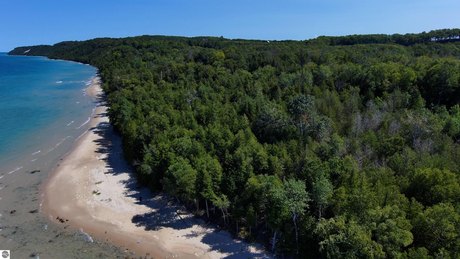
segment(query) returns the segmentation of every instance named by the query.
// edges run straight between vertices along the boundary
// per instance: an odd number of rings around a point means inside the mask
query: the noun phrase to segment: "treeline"
[[[388,44],[392,43],[397,44],[408,46],[416,44],[420,44],[432,42],[451,42],[460,41],[460,29],[444,29],[440,30],[434,30],[429,32],[425,32],[417,34],[398,34],[388,35],[382,34],[360,35],[352,35],[335,37],[331,36],[321,36],[317,38],[309,41],[315,43],[326,44],[335,46],[340,45],[369,44]]]
[[[98,39],[81,42],[66,42],[51,46],[17,48],[11,54],[41,55],[89,63],[99,68],[108,97],[110,120],[123,137],[125,154],[135,167],[142,182],[156,190],[163,190],[187,203],[199,214],[227,227],[240,237],[250,240],[264,240],[275,253],[297,257],[352,258],[458,258],[460,254],[460,55],[460,42],[426,42],[407,46],[399,44],[360,44],[337,46],[310,41],[251,41],[204,37],[196,38],[153,36],[119,39]]]

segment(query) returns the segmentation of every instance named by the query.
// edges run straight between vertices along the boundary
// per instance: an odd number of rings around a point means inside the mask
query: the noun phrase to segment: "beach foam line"
[[[32,152],[32,156],[39,154],[41,151],[42,150],[39,150],[33,153]]]
[[[93,239],[88,233],[84,232],[82,228],[80,228],[80,232],[83,236],[83,237],[86,242],[93,243],[94,241]]]
[[[74,142],[78,141],[79,139],[85,135],[88,131],[86,131],[84,132],[75,139]]]
[[[21,166],[19,167],[18,167],[15,169],[7,173],[10,175],[22,169],[24,167]]]
[[[70,122],[66,125],[67,127],[73,124],[75,122],[73,121]]]
[[[75,84],[86,83],[86,81],[82,80],[72,80],[74,81],[70,80],[72,81],[65,81],[66,84]],[[60,80],[55,82],[58,84],[61,84],[65,82]]]
[[[76,128],[77,129],[83,128],[82,127],[90,122],[90,117],[88,117],[88,118],[83,124]]]
[[[70,138],[71,138],[71,136],[67,136],[61,140],[56,146],[57,147],[60,145],[66,140]]]
[[[41,202],[39,204],[39,211],[42,212],[43,200],[44,195],[45,194],[41,193],[40,198]]]
[[[64,138],[55,145],[54,147],[49,150],[48,150],[46,154],[50,153],[51,152],[61,145],[63,142],[69,138],[71,138],[71,136],[67,136]]]

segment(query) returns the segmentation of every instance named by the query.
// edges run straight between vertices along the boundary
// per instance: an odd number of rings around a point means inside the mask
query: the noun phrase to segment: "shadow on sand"
[[[132,218],[132,222],[148,231],[157,230],[168,227],[177,230],[181,230],[193,227],[196,224],[208,229],[205,222],[189,213],[180,213],[180,211],[184,211],[184,207],[179,204],[165,194],[155,194],[138,184],[132,169],[125,160],[123,156],[121,137],[114,131],[110,123],[102,122],[92,129],[100,138],[94,141],[97,143],[97,153],[101,154],[109,167],[106,174],[110,174],[115,175],[128,172],[131,176],[128,180],[123,182],[127,189],[126,196],[135,198],[137,204],[145,205],[152,210],[148,213],[136,215]],[[229,232],[221,231],[209,227],[208,231],[202,236],[201,241],[210,246],[210,250],[216,250],[221,252],[227,254],[226,258],[268,258],[272,257],[264,253],[251,252],[247,243],[233,239]],[[185,236],[188,238],[196,238],[204,233],[191,233]],[[99,105],[105,105],[101,95],[99,97]],[[102,117],[107,115],[107,113],[95,114],[96,117]],[[262,251],[261,246],[257,249]]]

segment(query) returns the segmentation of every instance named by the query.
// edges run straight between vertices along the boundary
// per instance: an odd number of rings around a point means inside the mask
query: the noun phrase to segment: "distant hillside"
[[[88,63],[98,68],[107,94],[111,121],[122,136],[126,157],[136,169],[140,181],[155,190],[162,190],[176,197],[199,215],[225,227],[241,238],[261,241],[280,256],[314,258],[460,258],[460,29],[451,29],[404,35],[356,35],[340,37],[322,37],[305,41],[274,41],[234,40],[212,37],[185,37],[145,36],[117,39],[104,38],[78,42],[64,42],[51,46],[19,47],[9,53],[17,55],[39,55]]]

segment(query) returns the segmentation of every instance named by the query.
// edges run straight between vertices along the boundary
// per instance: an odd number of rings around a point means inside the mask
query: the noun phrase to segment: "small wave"
[[[34,159],[30,160],[30,162],[34,162],[38,160],[37,159]]]
[[[17,168],[7,173],[10,175],[22,169],[24,167],[21,166]]]
[[[71,138],[71,136],[67,136],[61,140],[56,146],[56,147],[60,145],[66,140],[70,138]]]
[[[39,150],[33,153],[32,152],[32,156],[39,154],[41,151],[42,150]]]
[[[65,83],[68,84],[79,84],[84,83],[87,81],[79,80],[73,80],[67,81],[66,79]],[[62,83],[65,81],[58,81],[56,83]]]
[[[87,133],[87,131],[84,132],[75,139],[74,142],[76,142],[77,141]]]
[[[83,231],[84,230],[80,228],[80,232],[82,235],[85,241],[88,242],[92,243],[94,242],[92,237],[90,235]]]
[[[5,176],[3,175],[1,175],[0,178],[1,179]]]
[[[69,136],[67,136],[64,138],[55,145],[54,147],[47,151],[47,154],[53,151],[60,146],[63,142],[69,138],[72,138]]]
[[[88,117],[88,118],[83,124],[76,128],[77,129],[83,128],[82,127],[90,122],[90,117]]]
[[[65,126],[69,126],[74,123],[74,121],[72,121],[70,122]]]
[[[78,102],[77,100],[76,104],[80,104],[79,100]]]

